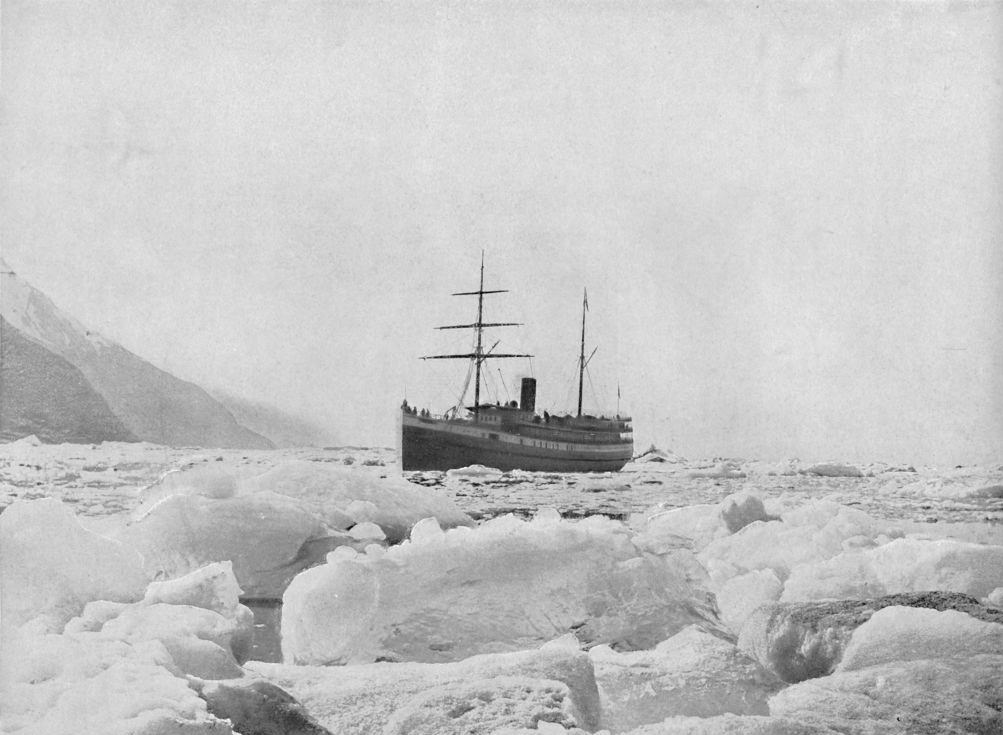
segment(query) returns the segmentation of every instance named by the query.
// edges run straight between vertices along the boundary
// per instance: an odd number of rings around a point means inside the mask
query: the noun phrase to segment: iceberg
[[[743,626],[738,641],[739,648],[786,682],[797,682],[831,673],[842,658],[855,630],[885,608],[915,607],[936,610],[957,610],[993,622],[1003,617],[1003,613],[984,606],[971,596],[947,592],[921,592],[891,595],[869,600],[842,600],[767,604],[756,609]],[[878,629],[887,631],[887,625]],[[877,633],[878,639],[886,633]]]
[[[206,498],[219,499],[230,498],[237,494],[237,477],[231,470],[212,464],[196,464],[183,468],[172,469],[165,473],[153,484],[141,489],[138,494],[141,504],[137,514],[142,514],[144,510],[158,502],[173,495],[199,495]]]
[[[67,622],[61,633],[40,631],[34,624],[6,628],[3,640],[3,663],[0,690],[4,714],[3,730],[35,735],[128,732],[231,733],[230,724],[211,715],[203,699],[189,686],[189,677],[227,678],[244,676],[234,654],[250,638],[251,612],[238,603],[236,583],[228,564],[220,564],[179,579],[151,585],[139,601],[127,603],[90,600],[80,615]]]
[[[758,521],[765,521],[778,520],[778,518],[767,513],[762,499],[752,493],[743,492],[730,495],[723,500],[720,507],[720,517],[729,533],[735,533],[752,523]]]
[[[750,477],[775,477],[779,476],[790,477],[796,476],[803,473],[800,460],[796,458],[793,458],[775,462],[768,462],[760,460],[754,460],[744,464],[743,468]]]
[[[1003,587],[997,587],[985,597],[984,603],[988,605],[999,608],[1003,608]]]
[[[327,728],[342,735],[362,735],[402,728],[406,724],[416,727],[443,726],[443,717],[450,712],[471,715],[463,721],[477,726],[463,732],[477,732],[526,726],[526,719],[513,720],[491,719],[492,708],[509,707],[527,717],[551,718],[542,720],[592,731],[599,729],[601,713],[599,695],[588,655],[565,642],[549,642],[540,648],[507,653],[478,655],[452,663],[386,663],[345,666],[307,666],[250,662],[247,667],[251,673],[268,679],[291,693]]]
[[[474,464],[464,467],[451,469],[446,471],[446,477],[453,478],[464,478],[498,480],[503,473],[499,469],[478,464]]]
[[[94,633],[82,633],[73,635],[33,634],[20,631],[4,638],[3,680],[0,684],[4,731],[28,735],[99,735],[105,733],[150,733],[169,732],[230,735],[231,727],[208,713],[204,702],[173,669],[174,661],[160,641],[148,641],[132,645]]]
[[[878,489],[881,493],[921,499],[956,500],[971,498],[1003,498],[1003,474],[998,467],[994,470],[987,468],[959,468],[951,471],[920,475],[912,482],[900,487],[896,482],[887,483]]]
[[[690,552],[677,549],[661,555],[642,552],[631,541],[629,530],[621,523],[597,516],[574,522],[562,520],[555,512],[541,512],[531,522],[504,515],[478,527],[442,531],[433,519],[416,524],[408,542],[369,554],[333,553],[326,565],[305,571],[295,578],[283,596],[282,651],[287,663],[360,663],[380,660],[441,662],[456,661],[478,653],[525,649],[572,631],[586,645],[605,643],[622,650],[647,648],[696,621],[718,625],[702,571]]]
[[[903,592],[938,590],[957,592],[983,599],[1003,583],[1003,546],[986,545],[948,539],[928,540],[913,538],[899,538],[873,548],[847,551],[828,559],[807,559],[792,569],[781,597],[782,601],[825,599],[859,599]]]
[[[843,735],[823,725],[807,723],[790,719],[769,716],[724,714],[712,717],[700,717],[678,716],[670,717],[658,723],[642,726],[631,730],[623,735]]]
[[[843,506],[828,500],[815,500],[784,513],[779,520],[754,521],[733,534],[713,540],[699,552],[698,557],[707,569],[715,586],[719,588],[731,577],[757,570],[771,569],[781,581],[786,581],[794,567],[814,562],[822,562],[842,553],[847,545],[873,545],[901,533],[861,511]]]
[[[980,654],[992,654],[1003,656],[1003,611],[999,611],[998,618],[1000,622],[988,622],[956,610],[937,610],[911,607],[889,606],[877,611],[853,633],[835,671],[849,671],[892,662],[921,659],[974,656]]]
[[[240,482],[241,492],[269,491],[295,498],[334,528],[347,529],[355,523],[370,522],[380,526],[390,543],[396,543],[406,538],[412,526],[425,517],[435,517],[442,527],[472,526],[474,522],[445,495],[432,488],[418,487],[401,477],[383,477],[370,470],[300,460],[285,462],[258,476]]]
[[[686,476],[692,478],[736,479],[745,478],[746,474],[736,461],[728,460],[723,460],[709,467],[702,467],[689,470],[686,472]]]
[[[972,733],[997,733],[1003,731],[1003,713],[1000,709],[1000,694],[1003,690],[1003,655],[981,654],[970,656],[893,662],[852,671],[845,671],[791,685],[772,697],[769,704],[771,715],[829,727],[836,731],[850,735],[869,733],[936,733],[940,735],[960,735]]]
[[[142,601],[149,605],[159,603],[178,605],[188,605],[212,611],[228,617],[238,617],[246,608],[238,603],[241,591],[234,574],[231,561],[224,561],[210,564],[178,578],[150,583],[147,587]]]
[[[293,498],[268,492],[214,499],[198,494],[176,494],[163,498],[145,510],[144,514],[116,533],[116,537],[142,554],[147,572],[151,578],[168,578],[182,575],[214,562],[231,560],[236,578],[246,597],[278,598],[295,574],[307,567],[322,562],[328,552],[340,545],[355,543],[347,533],[334,532]]]
[[[739,634],[750,615],[760,606],[778,600],[783,590],[783,584],[771,568],[753,571],[730,578],[717,590],[716,600],[722,622],[735,634]]]
[[[615,733],[624,732],[645,724],[657,723],[670,716],[691,716],[708,717],[726,713],[760,715],[768,714],[767,698],[781,687],[780,682],[732,644],[692,624],[649,651],[618,653],[604,645],[592,648],[589,653],[603,702],[604,726]]]
[[[566,729],[576,727],[567,686],[560,682],[516,677],[496,677],[484,680],[469,680],[432,688],[420,693],[391,715],[382,731],[386,735],[465,735],[478,732],[494,732],[503,728],[535,728],[538,722],[552,723]]]
[[[720,507],[716,504],[698,504],[690,506],[661,510],[656,508],[649,512],[647,518],[635,538],[635,543],[642,547],[655,553],[675,548],[691,548],[695,551],[702,549],[715,539],[728,534],[720,517]]]
[[[726,537],[757,521],[780,520],[776,517],[767,513],[761,498],[754,494],[746,492],[739,492],[728,496],[719,504],[700,504],[668,509],[658,506],[648,511],[646,520],[639,532],[636,542],[654,550],[671,547],[688,546],[696,551],[704,549],[714,540]],[[688,539],[690,543],[680,543],[680,539]]]
[[[863,473],[859,468],[853,465],[833,462],[820,463],[809,466],[805,471],[808,474],[824,477],[862,477]]]
[[[71,510],[56,499],[39,499],[28,501],[16,501],[0,515],[0,578],[3,582],[2,621],[4,627],[19,626],[34,618],[42,630],[57,632],[70,619],[81,612],[88,601],[99,599],[129,603],[141,598],[148,581],[141,556],[134,550],[83,528]]]

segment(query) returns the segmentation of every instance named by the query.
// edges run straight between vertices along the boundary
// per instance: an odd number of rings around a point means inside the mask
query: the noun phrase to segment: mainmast
[[[475,391],[474,412],[475,422],[479,416],[481,366],[484,360],[492,358],[532,357],[527,354],[505,354],[492,352],[497,343],[485,352],[483,348],[483,329],[487,327],[512,326],[520,325],[520,323],[483,323],[483,298],[485,294],[504,293],[508,290],[484,290],[484,255],[482,250],[482,257],[480,271],[479,287],[477,291],[453,293],[454,296],[477,295],[478,299],[477,321],[472,324],[441,326],[436,329],[454,329],[473,328],[476,332],[476,342],[475,351],[471,353],[425,356],[420,359],[471,359],[475,365]]]
[[[479,414],[480,371],[483,360],[482,353],[483,319],[484,275],[484,255],[482,250],[482,258],[480,269],[479,288],[477,293],[478,297],[478,310],[476,326],[476,347],[475,352],[478,357],[476,358],[475,395],[474,407],[475,413],[475,419]]]
[[[586,359],[584,354],[585,344],[585,327],[586,313],[588,309],[587,294],[587,289],[583,289],[583,296],[582,327],[581,334],[580,351],[579,368],[580,366],[578,397],[577,416],[581,418],[582,412],[583,386],[583,381],[585,369],[598,347],[593,350],[588,359]]]

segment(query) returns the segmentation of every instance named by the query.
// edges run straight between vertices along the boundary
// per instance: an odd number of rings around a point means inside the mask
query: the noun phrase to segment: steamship
[[[421,359],[469,359],[474,377],[474,403],[463,408],[464,397],[441,416],[409,406],[406,398],[401,407],[400,457],[403,471],[454,469],[476,464],[508,471],[515,469],[550,472],[617,472],[631,459],[633,451],[632,430],[629,417],[599,417],[582,414],[582,392],[585,369],[595,350],[585,359],[585,321],[588,308],[587,293],[583,296],[581,349],[579,357],[578,406],[576,415],[538,415],[536,411],[536,379],[522,378],[520,400],[501,404],[482,403],[480,395],[482,364],[489,359],[528,357],[532,355],[494,352],[494,346],[484,350],[483,331],[487,328],[519,325],[511,322],[484,323],[484,295],[506,293],[506,290],[484,290],[484,265],[482,256],[479,290],[452,294],[456,296],[478,296],[477,321],[471,324],[443,326],[437,329],[474,329],[475,345],[472,353],[426,356]]]

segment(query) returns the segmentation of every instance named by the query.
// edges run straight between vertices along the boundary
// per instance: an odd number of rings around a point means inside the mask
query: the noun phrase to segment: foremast
[[[517,353],[493,353],[494,348],[497,342],[486,352],[483,347],[483,328],[507,326],[518,326],[522,324],[509,322],[501,323],[487,323],[483,322],[484,296],[488,294],[507,293],[505,289],[484,290],[484,255],[482,251],[480,270],[479,287],[477,291],[463,292],[454,293],[453,296],[463,296],[476,295],[478,299],[477,322],[470,324],[441,326],[436,329],[463,329],[474,328],[476,335],[475,351],[470,353],[424,356],[420,359],[468,359],[473,362],[475,369],[474,421],[479,419],[481,365],[486,359],[501,358],[532,357],[532,355]]]
[[[583,381],[585,370],[592,357],[595,353],[598,347],[594,348],[588,359],[585,358],[585,336],[586,314],[588,310],[587,289],[583,289],[583,296],[582,322],[581,335],[579,365],[579,381],[578,394],[577,417],[582,417],[583,387]]]

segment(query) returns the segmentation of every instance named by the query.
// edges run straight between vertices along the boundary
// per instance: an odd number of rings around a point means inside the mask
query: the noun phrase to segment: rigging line
[[[599,416],[606,415],[605,406],[600,403],[600,400],[592,379],[591,373],[586,368],[586,375],[588,379],[589,386],[592,391],[594,404]]]
[[[466,376],[461,389],[460,394],[452,410],[455,416],[463,406],[467,392],[469,389],[470,380],[472,376],[473,368],[473,363],[468,363]]]
[[[577,392],[579,369],[579,361],[577,356],[574,361],[574,368],[568,368],[566,383],[567,381],[567,392],[565,396],[565,405],[574,406],[573,399]]]
[[[490,397],[494,397],[494,403],[499,403],[497,386],[490,371],[484,371],[482,374],[482,378],[484,382],[484,388],[486,393],[490,393]]]
[[[506,395],[506,401],[507,403],[511,401],[510,395],[507,389],[506,381],[505,381],[500,368],[497,369],[497,370],[502,386],[505,391]]]
[[[473,362],[468,363],[467,372],[458,397],[456,402],[453,407],[452,411],[455,416],[463,406],[473,372]],[[476,338],[472,338],[472,342],[474,342]]]

